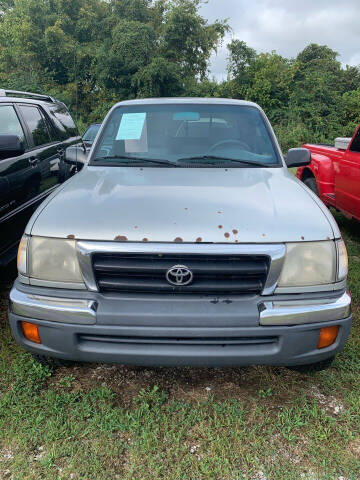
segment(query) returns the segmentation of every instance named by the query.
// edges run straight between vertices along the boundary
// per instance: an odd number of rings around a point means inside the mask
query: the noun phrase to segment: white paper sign
[[[122,117],[117,135],[116,140],[139,140],[141,137],[146,117],[146,113],[125,113]]]

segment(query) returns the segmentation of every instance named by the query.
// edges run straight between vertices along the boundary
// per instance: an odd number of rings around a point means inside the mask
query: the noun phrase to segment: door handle
[[[61,147],[57,148],[57,150],[58,154],[62,156],[64,153],[64,149]]]
[[[35,165],[37,162],[37,158],[36,156],[33,156],[29,157],[29,162],[31,165]]]

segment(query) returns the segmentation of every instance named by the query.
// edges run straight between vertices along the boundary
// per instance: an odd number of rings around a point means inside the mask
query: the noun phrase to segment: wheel
[[[309,188],[318,196],[319,194],[317,185],[316,180],[314,177],[310,177],[304,180],[304,184]]]
[[[332,357],[325,360],[315,363],[304,365],[299,365],[286,367],[290,370],[295,371],[306,374],[309,373],[314,373],[322,371],[328,369],[332,364],[335,358],[336,357]]]
[[[50,367],[52,369],[60,367],[69,367],[75,364],[76,363],[68,360],[59,359],[61,358],[50,357],[43,355],[33,353],[31,354],[35,362],[39,363],[44,366]]]

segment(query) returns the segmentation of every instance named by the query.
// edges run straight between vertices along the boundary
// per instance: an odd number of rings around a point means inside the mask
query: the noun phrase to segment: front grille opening
[[[274,344],[278,341],[278,337],[196,337],[151,337],[131,336],[93,335],[80,334],[78,337],[79,343],[90,342],[97,342],[111,344],[130,344],[173,345],[209,345],[225,347],[227,346],[256,345]]]
[[[266,282],[270,264],[270,258],[265,255],[223,255],[175,254],[97,253],[92,258],[95,277],[100,292],[153,293],[186,294],[192,293],[211,294],[240,294],[251,293],[256,294],[261,293]],[[166,278],[167,271],[176,265],[183,265],[190,269],[193,274],[193,280],[191,284],[184,286],[176,286],[169,284]]]

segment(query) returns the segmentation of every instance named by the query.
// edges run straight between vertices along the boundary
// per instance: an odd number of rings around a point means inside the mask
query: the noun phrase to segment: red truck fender
[[[313,190],[312,186],[316,187],[317,191],[315,191],[326,204],[326,195],[334,195],[334,190],[335,178],[332,160],[327,156],[318,153],[312,152],[311,146],[304,145],[303,148],[308,148],[311,153],[311,164],[305,167],[300,167],[297,171],[297,177]],[[316,185],[314,182],[315,179]]]

